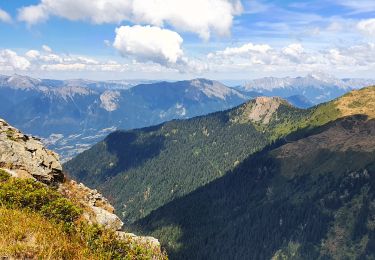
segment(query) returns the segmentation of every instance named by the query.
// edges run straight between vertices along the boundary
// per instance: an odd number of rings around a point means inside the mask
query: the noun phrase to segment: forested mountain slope
[[[167,245],[172,259],[374,259],[375,252],[375,120],[364,116],[353,116],[337,120],[322,127],[297,135],[292,135],[281,141],[246,159],[232,171],[207,185],[154,211],[148,216],[137,223],[146,232],[160,237],[163,243]]]
[[[358,114],[365,114],[371,118],[375,118],[375,87],[369,87],[358,91],[354,91],[334,101],[306,110],[294,108],[286,102],[278,98],[258,98],[248,102],[234,109],[188,120],[179,120],[152,127],[128,131],[119,131],[115,132],[89,150],[81,154],[64,166],[71,176],[87,184],[98,188],[114,202],[115,206],[123,215],[128,224],[148,215],[152,211],[177,198],[187,194],[221,177],[234,168],[253,153],[260,151],[273,142],[298,130],[301,134],[311,129],[342,117]]]
[[[118,131],[111,134],[102,142],[65,164],[65,168],[73,178],[100,189],[111,199],[127,221],[135,221],[145,216],[155,209],[174,199],[186,194],[224,175],[228,170],[232,169],[250,154],[260,150],[270,142],[273,134],[265,128],[275,129],[277,113],[277,122],[287,124],[291,118],[302,118],[307,112],[293,107],[281,99],[275,98],[259,98],[233,110],[226,111],[182,121],[172,121],[158,126],[128,131]],[[269,113],[264,109],[270,109]]]

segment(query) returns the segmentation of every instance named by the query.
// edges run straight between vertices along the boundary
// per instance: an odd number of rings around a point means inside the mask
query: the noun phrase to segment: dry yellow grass
[[[336,107],[340,110],[340,117],[349,116],[359,114],[367,115],[371,119],[375,118],[375,85],[370,87],[364,88],[360,90],[356,90],[349,93],[338,99],[335,103]]]
[[[64,233],[60,225],[53,224],[37,214],[25,211],[8,209],[0,207],[0,257],[13,257],[17,259],[96,259],[90,253],[89,249],[83,244],[77,236],[70,236]]]

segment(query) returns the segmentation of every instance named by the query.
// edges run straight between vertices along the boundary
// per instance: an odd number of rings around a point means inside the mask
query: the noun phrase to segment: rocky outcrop
[[[23,134],[17,129],[11,126],[6,122],[0,118],[0,167],[9,171],[13,176],[18,177],[34,178],[37,180],[47,184],[59,183],[63,181],[64,177],[58,155],[55,153],[45,148],[39,139]]]
[[[269,124],[273,116],[280,106],[281,104],[285,104],[290,105],[287,101],[281,98],[277,97],[258,97],[241,106],[238,111],[238,115],[235,115],[232,120],[234,122],[246,123],[247,122],[253,122],[262,124],[266,125]]]
[[[118,232],[119,237],[126,240],[126,239],[130,239],[134,241],[139,244],[146,245],[150,246],[154,248],[160,248],[160,242],[156,238],[148,236],[136,236],[136,235],[132,233]]]
[[[247,115],[250,120],[256,122],[260,122],[264,124],[268,124],[270,122],[272,115],[276,112],[283,100],[281,98],[271,97],[259,97],[257,98],[256,98],[251,109]]]
[[[90,223],[97,224],[101,225],[116,231],[121,230],[123,223],[120,219],[114,212],[114,207],[109,203],[107,199],[102,196],[97,190],[90,189],[81,183],[79,184],[72,180],[68,180],[59,186],[59,191],[67,197],[73,200],[79,201],[79,202],[86,210],[83,215]]]
[[[39,139],[24,134],[0,118],[0,168],[10,173],[13,177],[24,178],[31,178],[48,185],[56,186],[58,191],[71,200],[80,205],[84,210],[83,216],[90,224],[98,224],[106,228],[116,231],[120,238],[133,240],[135,243],[139,243],[150,246],[160,251],[160,244],[157,239],[150,237],[140,237],[133,234],[121,231],[123,223],[120,219],[114,212],[114,207],[96,190],[91,189],[80,183],[79,185],[76,181],[66,179],[62,171],[62,167],[57,154],[45,148]]]
[[[118,103],[119,98],[120,100],[121,94],[119,91],[105,91],[104,93],[100,95],[100,100],[101,102],[100,107],[104,109],[109,112],[112,112],[118,109],[119,106]]]

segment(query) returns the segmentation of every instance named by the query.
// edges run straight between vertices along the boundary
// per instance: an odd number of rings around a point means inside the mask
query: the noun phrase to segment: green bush
[[[43,184],[31,179],[25,179],[11,178],[5,171],[0,171],[0,204],[8,208],[17,209],[25,209],[40,213],[49,219],[59,222],[72,223],[77,219],[82,212],[83,211],[56,191]]]
[[[9,180],[10,176],[10,174],[9,174],[5,171],[1,169],[0,170],[0,182],[4,182],[8,180]]]
[[[41,213],[48,218],[64,222],[71,223],[76,219],[82,214],[82,209],[81,209],[65,198],[59,198],[57,199],[52,201],[41,208]]]
[[[161,260],[168,259],[167,255],[163,252],[154,251],[158,250],[149,245],[137,243],[130,238],[126,239],[118,239],[118,235],[113,231],[105,229],[97,225],[90,225],[83,223],[77,227],[79,232],[83,238],[86,242],[91,251],[95,252],[105,259],[157,259]]]

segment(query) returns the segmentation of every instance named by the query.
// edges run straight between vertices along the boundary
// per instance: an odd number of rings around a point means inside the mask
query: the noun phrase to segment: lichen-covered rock
[[[95,222],[100,225],[114,230],[121,230],[123,223],[119,218],[118,216],[102,208],[93,206],[91,209],[93,211],[95,218]]]
[[[159,249],[160,251],[160,244],[159,240],[153,237],[147,236],[138,236],[132,233],[128,233],[119,231],[118,233],[117,231],[118,236],[123,239],[130,239],[134,241],[134,242],[138,244],[145,245],[149,246],[154,249]]]
[[[6,122],[0,118],[0,167],[8,170],[13,176],[34,178],[44,183],[49,184],[62,182],[64,178],[61,165],[57,154],[45,148],[39,139],[22,134],[19,130],[11,126]]]

